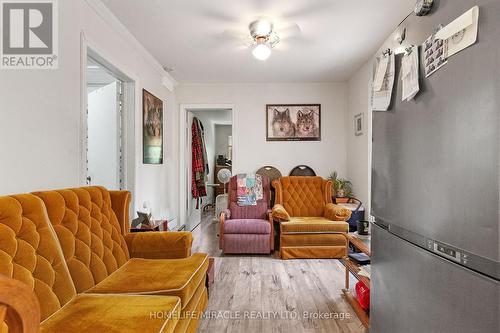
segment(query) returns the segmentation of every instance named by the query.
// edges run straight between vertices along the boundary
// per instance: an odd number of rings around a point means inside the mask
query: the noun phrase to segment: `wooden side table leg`
[[[342,234],[345,238],[346,242],[346,246],[345,257],[343,258],[345,269],[345,289],[348,290],[349,288],[349,273],[350,275],[349,269],[347,265],[348,256],[349,250],[348,251],[349,245],[349,239],[348,239],[346,234],[342,233]]]
[[[345,287],[348,291],[349,287],[349,269],[346,264],[345,269]]]

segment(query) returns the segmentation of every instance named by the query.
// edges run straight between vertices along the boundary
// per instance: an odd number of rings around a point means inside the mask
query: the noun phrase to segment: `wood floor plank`
[[[275,255],[222,255],[218,247],[218,221],[213,219],[213,213],[209,211],[202,215],[202,222],[193,232],[193,252],[205,252],[215,258],[215,282],[211,290],[205,318],[201,320],[198,331],[210,333],[228,332],[261,333],[274,332],[278,333],[313,332],[344,333],[362,333],[366,331],[350,306],[342,295],[345,273],[344,266],[337,260],[318,259],[298,260],[281,260]],[[337,315],[337,318],[317,318],[321,314]]]

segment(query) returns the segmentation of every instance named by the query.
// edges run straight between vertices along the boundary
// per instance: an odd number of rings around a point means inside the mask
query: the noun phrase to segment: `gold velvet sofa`
[[[346,238],[343,234],[347,234],[349,226],[347,222],[351,215],[350,211],[332,203],[332,182],[316,176],[287,176],[273,181],[272,185],[275,189],[276,193],[275,205],[272,211],[273,219],[279,223],[279,249],[280,257],[284,259],[303,258],[341,258],[347,255],[347,243]]]
[[[131,193],[124,191],[109,191],[101,187],[79,188],[0,197],[0,273],[20,281],[32,288],[40,304],[41,319],[40,332],[194,332],[209,299],[205,283],[209,255],[201,253],[191,254],[192,235],[187,232],[163,232],[129,233],[128,211]]]

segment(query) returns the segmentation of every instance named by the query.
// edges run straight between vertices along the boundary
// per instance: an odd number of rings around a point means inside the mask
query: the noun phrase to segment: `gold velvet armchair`
[[[272,213],[273,219],[279,223],[280,257],[284,259],[303,258],[343,258],[347,253],[347,244],[345,236],[349,227],[347,221],[352,214],[349,210],[332,203],[332,183],[320,177],[298,177],[288,176],[275,180],[272,184],[276,191],[276,198]]]

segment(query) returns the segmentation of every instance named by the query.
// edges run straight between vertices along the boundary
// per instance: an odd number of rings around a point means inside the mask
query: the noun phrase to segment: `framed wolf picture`
[[[321,104],[268,104],[266,107],[266,137],[267,141],[321,141]]]
[[[143,164],[163,164],[163,101],[144,89],[143,90]]]

